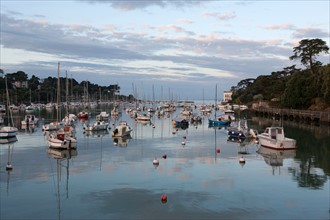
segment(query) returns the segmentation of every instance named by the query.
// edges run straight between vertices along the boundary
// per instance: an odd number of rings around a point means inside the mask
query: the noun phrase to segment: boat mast
[[[69,109],[68,100],[69,86],[68,82],[67,71],[66,72],[66,113],[68,116],[68,109],[69,111],[68,107]]]
[[[6,106],[8,118],[8,126],[10,126],[10,121],[11,119],[11,124],[13,128],[14,126],[13,118],[12,116],[12,112],[9,107],[10,105],[9,95],[7,81],[7,77],[5,76],[6,92],[7,103],[6,101],[7,106]]]
[[[216,120],[216,118],[217,104],[217,85],[216,83],[215,94],[215,115],[214,116]]]
[[[57,90],[57,120],[59,120],[59,110],[60,94],[60,62],[58,62],[58,75]]]

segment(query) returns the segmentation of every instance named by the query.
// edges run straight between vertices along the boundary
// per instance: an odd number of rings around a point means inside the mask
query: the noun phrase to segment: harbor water
[[[239,142],[228,140],[226,128],[214,128],[208,126],[208,118],[213,115],[204,115],[200,123],[192,124],[186,129],[174,129],[171,120],[180,113],[181,109],[177,108],[176,112],[160,117],[152,116],[151,123],[142,124],[133,119],[123,110],[119,117],[110,119],[111,129],[105,132],[85,132],[82,123],[94,123],[97,112],[104,111],[110,112],[110,108],[106,106],[94,111],[88,121],[75,121],[78,146],[76,150],[66,150],[62,152],[49,150],[42,127],[55,113],[39,112],[40,121],[39,126],[32,128],[20,129],[17,135],[17,141],[12,143],[1,143],[0,148],[1,199],[0,208],[0,219],[329,219],[330,209],[329,186],[330,164],[330,131],[329,127],[283,122],[286,136],[297,140],[297,150],[279,151],[263,149],[254,140]],[[130,138],[112,138],[111,132],[121,119],[125,121],[133,128]],[[247,117],[249,126],[260,131],[273,124],[273,120],[240,115],[240,117]],[[13,170],[6,170],[6,165],[10,161]],[[239,162],[240,158],[244,158],[245,163]],[[152,163],[157,158],[159,165]]]

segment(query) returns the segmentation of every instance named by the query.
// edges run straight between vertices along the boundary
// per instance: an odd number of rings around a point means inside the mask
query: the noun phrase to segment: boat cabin
[[[266,128],[265,132],[264,133],[268,134],[268,135],[271,139],[278,140],[283,140],[285,139],[284,132],[283,128],[281,127],[272,127],[270,128]]]

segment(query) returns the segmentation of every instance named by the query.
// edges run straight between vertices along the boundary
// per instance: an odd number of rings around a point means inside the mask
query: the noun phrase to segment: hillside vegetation
[[[269,75],[259,75],[256,79],[250,78],[242,80],[235,86],[230,89],[233,91],[232,102],[236,104],[246,104],[248,105],[262,101],[271,107],[299,109],[307,110],[330,111],[330,64],[323,65],[322,63],[316,60],[316,56],[322,53],[328,54],[329,49],[325,42],[319,39],[313,39],[311,40],[305,39],[300,42],[299,46],[293,48],[294,55],[289,58],[292,60],[299,59],[306,69],[297,69],[295,65],[289,67],[285,67],[282,71],[273,72]]]

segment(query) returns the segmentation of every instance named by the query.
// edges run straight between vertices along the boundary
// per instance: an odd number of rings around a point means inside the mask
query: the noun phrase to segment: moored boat
[[[116,125],[116,127],[112,133],[112,137],[121,137],[130,135],[130,134],[133,129],[129,126],[128,125],[126,121],[121,121],[117,127]]]
[[[88,119],[89,114],[87,113],[89,112],[83,111],[82,111],[78,113],[77,116],[79,119]]]
[[[109,126],[109,123],[104,121],[96,121],[94,124],[90,125],[83,124],[83,129],[86,131],[94,131],[103,130],[107,130]]]
[[[96,116],[96,121],[107,121],[109,118],[109,114],[106,112],[104,111],[102,112]]]
[[[247,121],[246,119],[240,119],[236,127],[228,127],[227,133],[228,139],[233,139],[231,138],[238,139],[252,138],[256,138],[257,136],[257,131],[254,130],[250,128],[250,129],[248,128]]]
[[[16,136],[18,129],[16,127],[8,126],[3,126],[5,127],[1,127],[0,130],[0,138],[7,138],[16,137]]]
[[[277,150],[281,150],[296,149],[296,141],[297,140],[286,137],[285,136],[283,127],[267,127],[264,132],[258,135],[257,136],[259,140],[260,145],[271,149]]]

